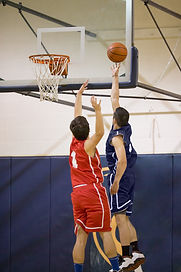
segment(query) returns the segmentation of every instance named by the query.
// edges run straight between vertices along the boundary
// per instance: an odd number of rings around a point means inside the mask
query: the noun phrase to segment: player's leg
[[[141,252],[139,248],[137,235],[135,227],[133,226],[128,217],[128,225],[130,230],[131,238],[131,244],[130,242],[132,253],[132,259],[134,262],[136,268],[138,267],[145,262],[145,257],[143,253]]]
[[[128,223],[127,217],[125,212],[121,212],[123,213],[119,213],[115,214],[115,217],[119,232],[120,242],[122,246],[122,260],[121,269],[124,269],[124,271],[133,271],[134,269],[134,262],[132,261],[130,249],[131,235]]]
[[[132,213],[132,209],[133,205],[132,205],[128,207],[126,212],[128,225],[130,232],[130,246],[132,258],[132,260],[134,263],[135,269],[145,262],[145,257],[143,253],[139,250],[138,245],[138,239],[136,230],[132,223],[131,224],[130,217],[129,217]],[[133,187],[132,185],[129,191],[129,196],[133,204],[134,200],[134,191],[135,187],[133,182]],[[134,175],[129,179],[134,179]]]
[[[87,241],[88,235],[79,225],[78,227],[76,238],[76,241],[73,249],[73,253],[74,271],[77,272],[81,272],[83,271],[83,267],[85,256],[85,249]]]
[[[135,228],[131,222],[128,216],[126,216],[127,220],[127,224],[129,228],[130,234],[130,243],[131,243],[138,240],[137,237],[137,233]]]
[[[130,230],[128,224],[126,213],[122,212],[123,213],[119,213],[115,214],[115,217],[119,232],[120,240],[122,247],[125,247],[130,245]],[[127,256],[128,255],[129,257],[129,252],[126,251],[129,251],[125,249],[125,253],[123,249],[123,256]]]
[[[100,235],[103,242],[104,251],[108,258],[112,258],[118,255],[117,254],[117,253],[114,241],[113,242],[113,238],[111,232],[99,232]]]
[[[102,239],[103,243],[104,251],[107,256],[108,257],[110,262],[112,266],[113,271],[120,271],[119,268],[119,262],[115,245],[113,239],[112,234],[109,230],[109,232],[101,232],[99,233]]]

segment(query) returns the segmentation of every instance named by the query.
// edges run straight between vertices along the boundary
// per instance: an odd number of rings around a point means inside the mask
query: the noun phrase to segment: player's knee
[[[83,247],[85,243],[86,244],[88,236],[88,234],[80,227],[82,226],[78,226],[77,235],[76,239],[79,244],[81,243]]]
[[[118,226],[121,225],[119,226],[126,224],[127,224],[127,218],[126,214],[118,214],[114,217],[116,218],[116,222]]]
[[[99,232],[99,234],[102,240],[105,241],[103,240],[107,240],[113,237],[112,236],[112,235],[110,231],[108,232]]]
[[[110,248],[104,249],[105,251],[105,253],[108,258],[111,258],[117,256],[116,248],[112,247],[108,247]]]

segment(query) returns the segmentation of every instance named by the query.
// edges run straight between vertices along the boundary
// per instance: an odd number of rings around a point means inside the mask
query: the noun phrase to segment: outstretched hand
[[[97,97],[96,99],[93,95],[91,98],[91,102],[92,106],[96,112],[96,110],[101,110],[101,101],[100,99],[98,104],[97,99]]]
[[[78,94],[82,94],[84,91],[85,90],[87,89],[88,81],[87,79],[81,86],[78,92]]]
[[[120,63],[115,63],[117,64],[113,64],[111,68],[112,72],[112,77],[118,76],[119,73]]]

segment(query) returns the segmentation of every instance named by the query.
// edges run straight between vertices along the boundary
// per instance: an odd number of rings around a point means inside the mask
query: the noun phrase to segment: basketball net
[[[32,62],[36,77],[40,93],[40,101],[46,100],[53,101],[58,101],[58,89],[59,83],[62,77],[64,76],[66,77],[68,73],[68,63],[70,60],[69,56],[64,55],[46,54],[42,54],[38,55],[33,55],[28,58]]]

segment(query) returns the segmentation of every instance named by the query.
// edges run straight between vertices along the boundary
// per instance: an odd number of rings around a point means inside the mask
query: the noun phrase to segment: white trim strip
[[[72,188],[75,188],[85,186],[89,185],[87,184],[79,184],[81,185],[77,185]]]
[[[129,200],[125,203],[123,205],[119,206],[118,201],[118,195],[116,193],[116,199],[117,205],[117,209],[120,209],[127,205],[127,204],[131,202],[131,200]]]
[[[77,223],[74,228],[74,233],[76,234],[78,228]]]
[[[91,157],[89,156],[88,155],[89,161],[89,163],[91,170],[92,168],[92,172],[95,178],[97,183],[99,182],[99,181],[94,171],[91,161]]]
[[[117,209],[121,209],[129,203],[132,201],[130,200],[129,200],[125,203],[123,205],[119,206],[118,199],[118,193],[116,193],[116,201]],[[110,196],[110,210],[114,209],[113,208],[113,198],[111,194]],[[110,190],[113,183],[112,182],[112,178],[113,174],[111,174],[110,177],[110,188],[109,188]]]
[[[100,185],[103,189],[104,187],[105,193],[109,207],[110,221],[111,223],[111,212],[110,208],[109,201],[106,189],[102,184],[101,182]],[[111,228],[111,224],[110,222],[110,226]]]
[[[113,208],[113,205],[112,194],[110,194],[110,210],[114,209]],[[112,175],[114,174],[111,174],[110,177],[110,183],[109,192],[111,190],[112,182]]]
[[[100,161],[98,155],[96,153],[96,157],[98,161],[98,167],[100,168],[103,180],[104,180],[102,169]]]

